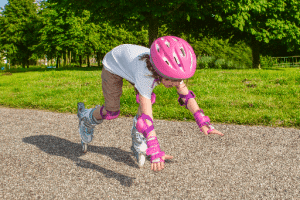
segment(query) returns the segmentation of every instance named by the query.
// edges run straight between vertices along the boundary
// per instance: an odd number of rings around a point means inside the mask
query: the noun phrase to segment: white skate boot
[[[138,165],[140,168],[144,166],[145,160],[147,155],[146,154],[147,146],[146,139],[143,135],[143,134],[138,132],[136,128],[136,126],[138,115],[136,115],[133,120],[133,126],[131,132],[132,140],[132,144],[131,149],[133,153],[137,160],[138,164]]]
[[[84,103],[80,103],[82,102],[78,103],[78,111],[77,115],[79,120],[79,133],[81,137],[82,150],[84,154],[85,153],[87,152],[88,143],[90,143],[91,142],[93,138],[93,134],[95,126],[102,123],[103,121],[103,119],[99,120],[96,120],[92,115],[94,111],[98,106],[97,106],[94,108],[89,109],[85,109]]]

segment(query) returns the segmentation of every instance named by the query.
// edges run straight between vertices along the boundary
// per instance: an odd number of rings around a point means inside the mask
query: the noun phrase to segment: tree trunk
[[[71,51],[69,51],[69,64],[70,66],[72,62]]]
[[[78,62],[77,58],[78,60],[78,54],[76,52],[72,52],[74,53],[73,58],[73,62],[76,63],[76,67],[78,63]],[[71,62],[72,62],[72,61],[71,60]]]
[[[87,63],[88,67],[92,67],[90,65],[90,58],[88,54],[87,57]]]
[[[29,58],[27,58],[26,61],[27,68],[29,68],[29,64],[30,64]]]
[[[261,69],[260,62],[260,46],[259,41],[256,40],[255,36],[252,35],[251,41],[252,57],[252,68],[257,69]]]
[[[71,64],[72,62],[77,64],[76,65],[76,67],[78,63],[77,60],[78,56],[75,51],[74,53],[73,51],[73,56],[71,58],[74,60],[71,60]]]
[[[68,51],[66,49],[65,54],[65,60],[64,61],[66,67],[68,64]]]
[[[61,67],[62,59],[61,61],[62,57],[63,56],[59,55],[58,63],[58,67]]]
[[[80,68],[81,66],[82,68],[82,55],[79,55]]]
[[[149,48],[150,48],[154,40],[156,40],[158,37],[158,22],[159,22],[158,18],[157,18],[151,13],[149,13],[149,26],[148,30],[149,44]]]
[[[98,62],[98,67],[100,67],[100,52],[97,52],[96,54],[97,64]]]
[[[63,52],[62,58],[63,60],[63,67],[67,66],[66,65],[66,52]]]
[[[56,68],[60,67],[59,66],[59,56],[57,56],[56,59]]]

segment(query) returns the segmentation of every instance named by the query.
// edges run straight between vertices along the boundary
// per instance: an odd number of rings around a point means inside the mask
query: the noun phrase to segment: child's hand
[[[161,162],[157,163],[151,163],[151,170],[155,171],[159,171],[163,169],[164,169],[164,162]],[[172,156],[167,155],[160,157],[164,160],[168,159],[172,159],[174,157]]]
[[[213,134],[217,134],[221,136],[224,136],[224,134],[215,129],[208,134],[207,132],[209,129],[210,128],[206,125],[207,126],[202,126],[201,128],[205,135]]]

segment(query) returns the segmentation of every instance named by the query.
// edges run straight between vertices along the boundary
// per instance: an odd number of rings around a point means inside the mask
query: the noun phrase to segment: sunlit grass
[[[188,89],[195,93],[198,104],[210,118],[212,122],[254,125],[279,126],[290,127],[300,127],[300,68],[277,68],[275,69],[266,69],[258,70],[254,69],[232,70],[203,69],[197,70],[194,76],[188,82]],[[95,67],[91,68],[37,69],[33,71],[23,69],[19,71],[10,71],[11,75],[4,75],[0,76],[0,105],[8,107],[25,108],[30,108],[62,112],[77,113],[77,102],[84,102],[87,108],[104,103],[104,99],[102,91],[101,74],[103,69]],[[157,97],[156,102],[153,106],[153,115],[155,119],[180,120],[194,120],[193,116],[185,107],[180,107],[177,101],[178,95],[175,88],[167,89],[162,84],[153,89]],[[135,95],[134,90],[130,83],[124,80],[123,89],[123,94],[121,98],[121,116],[133,116],[137,113],[138,105],[135,100]]]

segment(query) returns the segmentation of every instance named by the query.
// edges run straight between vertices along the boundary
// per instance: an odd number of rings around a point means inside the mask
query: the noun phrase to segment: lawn
[[[277,127],[300,127],[300,68],[270,68],[261,70],[255,69],[222,70],[218,69],[198,69],[193,77],[189,79],[187,87],[195,93],[198,104],[210,118],[212,122],[249,125],[261,125]],[[0,105],[5,107],[22,108],[29,108],[69,113],[77,113],[77,102],[84,102],[87,108],[104,103],[101,79],[102,68],[95,67],[87,68],[79,68],[75,67],[69,68],[49,69],[36,67],[27,69],[13,69],[9,71],[5,71],[0,74]],[[156,102],[153,106],[153,117],[157,119],[174,120],[181,121],[185,120],[189,121],[194,120],[193,115],[186,109],[177,103],[178,95],[175,88],[166,89],[162,84],[153,89],[157,97]],[[129,82],[124,80],[123,90],[123,94],[121,98],[121,116],[133,116],[137,113],[138,105],[135,100],[135,94],[134,89]]]

